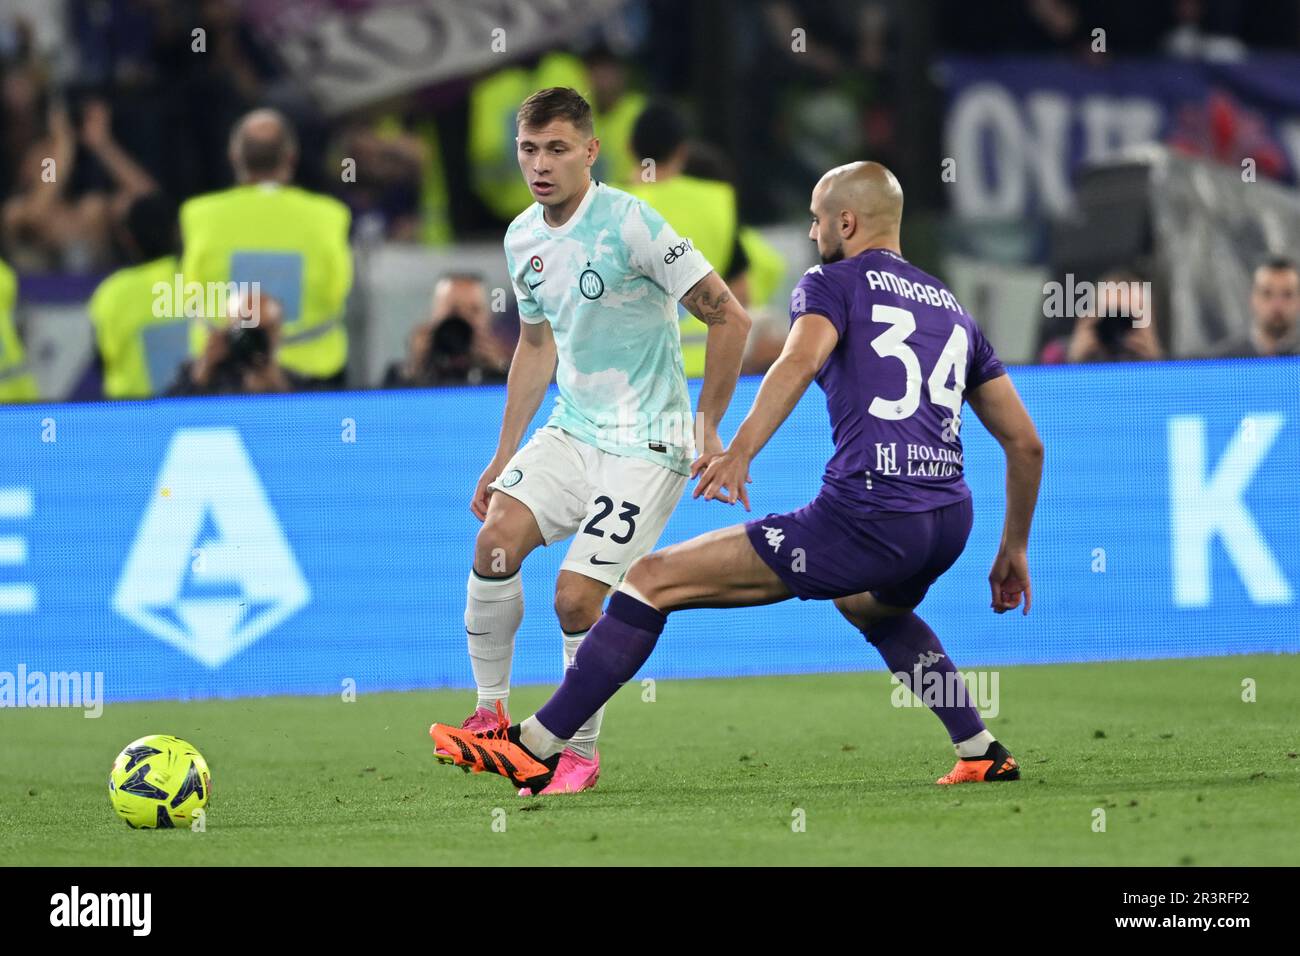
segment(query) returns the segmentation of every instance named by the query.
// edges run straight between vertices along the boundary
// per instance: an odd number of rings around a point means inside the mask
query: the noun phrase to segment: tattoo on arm
[[[686,309],[709,326],[726,323],[727,304],[732,298],[730,291],[715,273],[711,273],[693,286],[681,300]]]

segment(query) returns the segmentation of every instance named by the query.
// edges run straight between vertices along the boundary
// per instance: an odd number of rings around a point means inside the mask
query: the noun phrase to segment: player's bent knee
[[[880,604],[871,594],[859,594],[835,599],[833,603],[839,612],[872,643],[876,643],[879,636],[887,636],[894,629],[886,627],[882,633],[882,626],[893,619],[910,613],[908,609]]]
[[[571,634],[586,630],[592,626],[600,615],[604,591],[595,591],[587,587],[561,584],[557,584],[554,606],[556,615],[562,629]]]
[[[865,627],[860,628],[868,641],[874,645],[899,633],[903,618],[912,613],[906,609],[892,609],[888,612],[872,614],[871,619]]]
[[[562,630],[571,635],[589,630],[600,616],[601,610],[598,604],[593,607],[583,603],[562,604],[557,602],[555,609],[558,621]]]
[[[651,553],[643,556],[632,563],[623,579],[639,594],[653,604],[656,592],[663,580],[664,559],[660,553]]]
[[[854,608],[850,599],[846,598],[838,598],[832,601],[837,610],[857,629],[865,634],[875,619],[867,615],[861,614]]]
[[[477,572],[484,575],[495,576],[508,575],[517,570],[522,559],[517,543],[517,536],[512,534],[506,523],[489,518],[480,529],[476,538],[474,567]]]

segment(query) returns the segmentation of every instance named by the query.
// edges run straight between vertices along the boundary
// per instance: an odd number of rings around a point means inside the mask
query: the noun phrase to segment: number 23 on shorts
[[[635,518],[640,512],[639,506],[627,501],[620,502],[618,516],[607,524],[605,520],[609,518],[616,508],[614,500],[604,494],[596,498],[594,502],[598,510],[582,528],[583,533],[603,538],[608,536],[609,540],[620,545],[629,543],[635,534],[636,529]]]

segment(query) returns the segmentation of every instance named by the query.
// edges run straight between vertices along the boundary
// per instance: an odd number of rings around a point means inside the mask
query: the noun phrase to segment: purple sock
[[[954,743],[967,739],[984,730],[985,726],[975,707],[970,702],[965,685],[956,675],[956,669],[933,630],[913,612],[889,618],[874,625],[864,634],[881,654],[890,670],[910,689],[927,704],[944,725]],[[926,689],[941,679],[943,689],[952,688],[953,694],[942,693],[938,702],[932,702],[925,697]],[[936,679],[924,676],[933,673],[939,675]],[[915,685],[919,673],[921,684]]]
[[[623,592],[615,592],[610,599],[605,613],[591,628],[581,644],[558,689],[536,714],[537,720],[555,737],[566,741],[615,694],[621,685],[633,677],[651,654],[667,620],[665,614]]]

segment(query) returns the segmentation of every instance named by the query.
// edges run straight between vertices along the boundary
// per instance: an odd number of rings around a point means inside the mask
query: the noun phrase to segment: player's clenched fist
[[[487,486],[499,476],[504,467],[504,463],[499,463],[495,458],[483,472],[479,478],[470,505],[470,511],[481,521],[485,521],[489,500],[492,490]]]
[[[1024,597],[1023,614],[1028,614],[1031,603],[1031,588],[1025,548],[1008,549],[1004,547],[1000,549],[989,575],[992,597],[991,607],[999,614],[1019,606],[1022,593]]]

